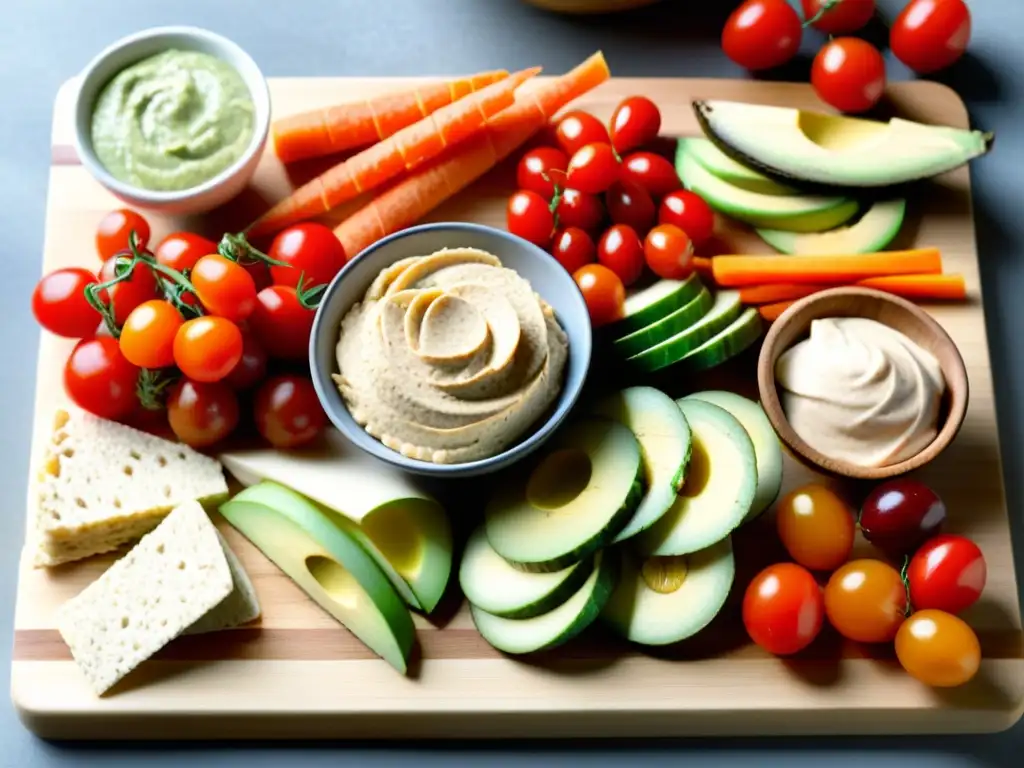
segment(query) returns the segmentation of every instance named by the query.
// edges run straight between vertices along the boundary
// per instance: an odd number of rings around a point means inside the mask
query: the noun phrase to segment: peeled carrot
[[[505,69],[478,73],[469,77],[435,83],[427,83],[408,90],[398,91],[325,109],[313,110],[282,118],[274,122],[271,130],[276,154],[285,163],[301,159],[326,155],[379,141],[466,95],[481,89],[508,76]]]
[[[409,226],[482,176],[521,145],[565,105],[608,79],[610,73],[603,55],[598,52],[569,72],[528,91],[517,92],[515,104],[503,110],[476,135],[395,183],[339,225],[334,232],[351,258],[379,239]]]
[[[897,275],[869,278],[849,283],[853,286],[873,288],[906,298],[928,300],[964,300],[966,296],[966,286],[963,276],[956,274],[913,274],[911,275]],[[825,284],[790,284],[778,283],[743,287],[739,289],[740,300],[747,305],[768,304],[799,299],[817,292],[838,286]]]
[[[883,276],[913,274],[940,274],[942,270],[941,255],[936,247],[911,250],[849,255],[810,256],[768,255],[725,255],[711,257],[713,279],[721,287],[738,287],[780,283],[848,283],[863,279]]]
[[[758,311],[762,319],[768,322],[773,322],[787,309],[795,303],[794,301],[782,301],[774,303],[765,304],[758,307]]]
[[[405,171],[414,170],[441,153],[445,149],[469,138],[498,113],[515,102],[515,88],[541,71],[539,66],[512,74],[442,108],[415,123],[399,130],[388,138],[349,158],[299,188],[260,217],[247,229],[247,236],[254,237],[274,233],[297,222],[322,214],[363,193],[376,188]]]
[[[780,284],[755,285],[739,288],[740,299],[743,304],[750,305],[766,304],[799,299],[818,291],[827,289],[836,286],[831,285],[799,284]]]

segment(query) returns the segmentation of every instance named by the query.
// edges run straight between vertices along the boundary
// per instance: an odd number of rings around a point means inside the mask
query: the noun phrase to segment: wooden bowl
[[[874,480],[894,477],[924,466],[942,452],[956,436],[965,417],[969,396],[969,386],[965,364],[954,342],[940,325],[926,312],[907,300],[877,290],[850,287],[830,289],[814,294],[796,302],[773,323],[763,343],[758,362],[758,386],[762,405],[779,438],[795,457],[811,467],[831,475],[863,480]],[[865,467],[830,458],[811,447],[794,430],[787,419],[780,400],[775,381],[775,365],[781,354],[796,343],[807,337],[812,320],[830,317],[863,317],[880,322],[900,332],[936,357],[947,384],[939,414],[939,431],[934,441],[916,455],[902,461],[879,467]]]

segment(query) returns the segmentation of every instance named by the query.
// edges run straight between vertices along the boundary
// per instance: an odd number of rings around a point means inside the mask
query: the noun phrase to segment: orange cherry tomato
[[[624,312],[625,288],[621,279],[611,270],[600,264],[589,264],[576,271],[573,276],[584,297],[593,327],[600,327],[621,318]]]
[[[835,493],[825,486],[812,483],[793,490],[777,504],[776,523],[779,537],[791,557],[802,566],[817,571],[832,571],[848,560],[853,547],[855,528],[853,512]]]
[[[141,368],[162,368],[174,365],[174,343],[176,334],[184,321],[178,310],[170,302],[160,299],[153,299],[140,304],[129,314],[124,323],[119,341],[121,352],[127,361]]]
[[[841,635],[851,640],[867,643],[892,642],[904,620],[907,606],[906,590],[899,573],[891,566],[879,560],[869,559],[860,559],[846,563],[833,573],[825,588],[824,597],[826,613],[831,624]]]
[[[209,254],[199,259],[193,268],[191,278],[197,297],[209,313],[237,322],[245,320],[255,310],[257,293],[254,279],[245,268],[219,254]]]
[[[693,245],[687,233],[673,224],[662,224],[650,230],[645,240],[643,249],[647,266],[657,275],[665,279],[681,280],[693,273],[694,265]]]
[[[745,593],[742,605],[742,615],[745,628],[753,641],[770,653],[781,656],[797,653],[811,643],[822,629],[824,613],[821,590],[811,574],[799,565],[788,563],[778,563],[765,568],[750,583]]]
[[[198,382],[218,382],[229,375],[241,359],[243,351],[243,336],[237,325],[228,319],[217,316],[204,316],[188,320],[182,324],[175,335],[173,347],[175,363],[184,375]]]
[[[980,667],[981,651],[978,637],[968,624],[961,619],[947,612],[932,609],[917,612],[907,619],[899,629],[895,639],[895,650],[899,662],[910,675],[927,685],[937,687],[952,687],[962,685],[974,677]]]

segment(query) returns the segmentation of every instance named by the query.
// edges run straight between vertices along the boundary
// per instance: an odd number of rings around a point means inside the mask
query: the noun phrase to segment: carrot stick
[[[301,159],[325,155],[379,141],[466,95],[507,77],[507,70],[476,73],[470,77],[435,83],[428,83],[409,89],[324,109],[312,110],[276,120],[271,129],[276,154],[285,163]]]
[[[378,240],[409,226],[482,176],[521,145],[565,105],[608,79],[610,74],[603,55],[598,52],[569,72],[528,91],[517,93],[515,104],[503,110],[476,135],[395,183],[339,225],[334,231],[348,254],[353,257]]]
[[[776,302],[796,300],[820,290],[836,286],[829,285],[801,284],[780,283],[776,284],[755,285],[739,288],[740,301],[747,305],[767,304]]]
[[[399,130],[386,139],[351,157],[300,187],[265,213],[248,228],[247,235],[253,237],[274,233],[296,222],[322,214],[388,181],[404,171],[411,171],[438,155],[446,148],[469,138],[498,113],[515,102],[515,89],[526,80],[537,74],[541,68],[535,67],[518,72],[448,105],[414,123]]]
[[[918,274],[938,274],[942,272],[941,255],[936,247],[911,250],[836,256],[800,256],[728,255],[711,257],[714,282],[723,287],[736,287],[780,283],[848,283],[863,279],[889,275]]]
[[[956,274],[948,275],[914,274],[912,275],[898,275],[870,278],[853,282],[847,285],[872,288],[907,298],[926,300],[964,300],[966,296],[966,288],[963,276]],[[743,287],[739,289],[740,300],[746,305],[755,305],[796,300],[820,291],[835,287],[840,284],[790,284],[778,283]]]
[[[758,311],[762,319],[768,322],[773,322],[787,309],[796,301],[781,301],[775,303],[765,304],[758,307]]]

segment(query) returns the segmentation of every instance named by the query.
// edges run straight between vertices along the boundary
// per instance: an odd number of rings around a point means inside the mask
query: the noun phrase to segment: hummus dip
[[[384,445],[410,458],[443,464],[468,462],[496,455],[518,440],[552,405],[562,388],[569,341],[550,307],[533,290],[528,282],[490,253],[472,248],[455,248],[401,260],[381,272],[358,303],[343,317],[336,351],[339,373],[333,378],[353,418]]]
[[[774,374],[781,389],[782,406],[793,429],[807,444],[826,456],[859,466],[880,467],[913,457],[935,439],[941,397],[946,385],[940,365],[936,357],[901,333],[873,319],[846,317],[813,320],[808,337],[779,356]]]

